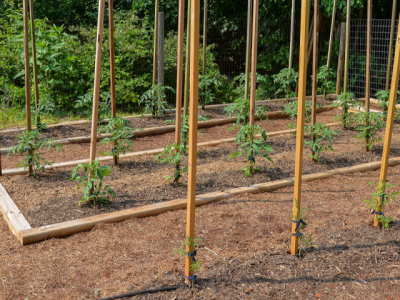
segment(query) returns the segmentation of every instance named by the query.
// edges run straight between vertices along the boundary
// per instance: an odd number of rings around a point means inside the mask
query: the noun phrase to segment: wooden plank
[[[186,237],[188,237],[190,241],[194,240],[195,219],[196,183],[197,155],[197,149],[198,97],[199,60],[199,52],[200,8],[200,0],[192,0],[191,8],[190,45],[190,108],[189,123],[188,176],[187,218],[186,225]],[[192,284],[193,280],[189,279],[193,277],[193,272],[190,268],[192,262],[192,258],[186,255],[185,260],[185,282],[188,284]],[[194,246],[192,241],[186,247],[186,253],[193,253]]]
[[[252,30],[251,32],[252,24],[252,0],[248,0],[248,9],[247,24],[246,45],[246,52],[245,73],[245,84],[244,99],[248,100],[249,94],[249,84],[250,74],[251,54],[251,48]]]
[[[342,85],[343,74],[344,62],[345,51],[346,35],[346,23],[342,21],[341,25],[340,40],[339,52],[338,61],[337,76],[336,91],[336,95],[338,95],[341,93]]]
[[[185,71],[185,80],[184,101],[184,116],[188,116],[188,103],[189,93],[190,65],[190,36],[191,30],[190,32],[190,27],[191,21],[190,23],[191,0],[188,0],[187,22],[187,31],[186,50]]]
[[[116,117],[116,102],[115,79],[115,57],[114,34],[114,10],[113,1],[115,0],[110,0],[108,1],[109,11],[109,40],[110,62],[110,81],[111,103],[111,117],[114,118]],[[114,165],[118,165],[118,156],[113,157],[113,163]],[[116,143],[114,140],[114,148]]]
[[[372,0],[368,0],[367,9],[367,38],[366,61],[366,75],[365,98],[365,112],[369,113],[370,109],[370,84],[371,78],[370,80],[371,71],[370,73],[371,67],[371,34],[372,12]],[[366,153],[369,149],[368,144],[370,139],[366,138],[365,139],[364,150]],[[365,121],[365,126],[369,126],[368,114]]]
[[[385,90],[389,90],[390,77],[391,73],[391,66],[393,55],[393,46],[394,32],[395,24],[396,18],[395,20],[396,14],[397,4],[397,0],[393,0],[392,12],[391,25],[390,37],[389,48],[388,60],[387,67],[386,82],[386,86]]]
[[[25,66],[25,91],[26,109],[27,131],[31,131],[31,106],[30,83],[30,79],[29,44],[29,40],[28,17],[28,0],[23,0],[23,17],[24,39],[24,56],[25,62],[24,60]],[[29,164],[29,175],[33,175],[33,168],[31,164]],[[29,152],[32,156],[32,150],[29,150]]]
[[[181,142],[181,126],[182,118],[181,120],[182,100],[182,95],[183,73],[183,52],[184,30],[184,20],[185,0],[179,0],[178,23],[178,35],[177,58],[177,75],[176,98],[176,112],[175,122],[176,126],[175,131],[175,143],[179,145]]]
[[[346,23],[346,35],[345,54],[345,61],[344,76],[343,91],[347,93],[348,84],[348,80],[349,62],[349,58],[350,38],[350,31],[351,11],[351,0],[347,0],[347,4]]]
[[[317,92],[317,87],[318,65],[318,58],[319,36],[319,26],[317,26],[318,22],[319,14],[319,0],[314,0],[314,20],[313,43],[313,57],[312,80],[312,94],[311,117],[311,126],[313,127],[316,122],[316,112]],[[311,140],[315,140],[314,134],[311,135]],[[315,161],[315,159],[311,158],[311,161]],[[312,155],[314,153],[310,150]]]
[[[120,160],[121,159],[133,157],[151,155],[156,155],[162,153],[164,150],[164,148],[160,148],[158,149],[148,150],[136,152],[121,154]],[[76,166],[81,163],[89,162],[89,159],[81,159],[83,160],[78,160],[66,162],[55,163],[50,166],[45,166],[45,169],[52,169],[66,167]],[[235,138],[227,138],[229,139],[224,139],[198,143],[198,147],[211,146],[215,146],[224,143],[231,143],[235,142]],[[18,175],[25,174],[29,171],[20,169],[8,169],[4,171],[4,176]],[[289,134],[293,134],[297,130],[295,129],[294,129],[280,131],[270,132],[265,133],[268,136],[276,136]],[[99,161],[110,161],[114,158],[111,156],[99,157]],[[337,122],[333,123],[326,124],[329,128],[339,126],[342,124]],[[261,135],[256,135],[256,137],[261,137]]]
[[[36,110],[38,109],[39,99],[38,75],[37,61],[36,52],[36,40],[34,19],[34,13],[33,0],[29,0],[29,4],[31,29],[31,38],[32,50],[33,72],[34,87],[35,101],[35,106]],[[40,124],[40,117],[37,113],[36,116],[36,122]]]
[[[100,88],[101,66],[102,46],[103,30],[104,20],[105,0],[99,0],[98,22],[97,27],[96,50],[95,70],[94,81],[93,103],[92,116],[91,138],[90,153],[90,164],[96,159],[97,133],[98,113],[99,100],[100,94]]]
[[[258,34],[258,24],[259,4],[259,0],[254,0],[253,18],[252,41],[251,65],[251,77],[250,100],[250,108],[249,125],[252,126],[254,125],[255,113],[255,102],[256,84],[257,56]]]
[[[299,72],[298,109],[296,143],[295,166],[294,198],[293,201],[293,215],[297,218],[301,205],[301,193],[302,175],[303,157],[304,135],[305,104],[307,76],[307,40],[309,24],[310,8],[310,0],[303,0],[301,10],[301,22],[300,45]],[[298,236],[291,236],[291,254],[294,255],[298,253]],[[296,233],[296,224],[292,223],[292,234]]]
[[[295,0],[292,0],[291,18],[290,37],[289,56],[289,64],[288,68],[291,69],[292,69],[293,61],[293,49],[294,39],[294,35],[295,11]]]
[[[399,81],[400,65],[400,24],[399,22],[398,32],[397,34],[395,56],[393,68],[391,88],[387,118],[386,128],[382,158],[382,162],[379,183],[380,188],[382,188],[382,182],[386,183],[388,163],[389,161],[391,142],[394,122],[396,99],[397,101],[397,93]],[[382,205],[381,200],[378,196],[377,200],[379,205],[376,210],[378,212],[382,212]],[[379,226],[380,222],[377,217],[378,215],[375,214],[374,226]]]
[[[154,38],[153,57],[153,79],[152,84],[155,85],[157,84],[157,58],[158,34],[158,25],[159,5],[159,0],[156,0],[155,3],[155,12],[154,31]]]
[[[20,243],[25,244],[41,241],[46,239],[65,236],[92,229],[96,224],[103,223],[120,222],[130,218],[141,218],[155,215],[174,210],[187,208],[187,199],[178,199],[120,211],[60,223],[43,226],[39,228],[23,229],[20,232]],[[286,178],[286,179],[270,182],[257,184],[252,186],[233,189],[223,192],[217,192],[199,195],[196,196],[195,205],[198,206],[230,198],[232,196],[248,193],[267,192],[274,191],[285,187],[294,185],[294,178]],[[304,182],[323,179],[338,175],[377,170],[381,166],[381,162],[378,161],[350,167],[341,168],[319,173],[304,175],[303,178]],[[389,160],[388,166],[392,167],[400,164],[400,156]]]
[[[18,239],[22,243],[20,236],[20,232],[23,230],[27,230],[32,228],[25,218],[7,192],[2,184],[0,184],[0,208],[4,218],[8,224],[11,231]]]

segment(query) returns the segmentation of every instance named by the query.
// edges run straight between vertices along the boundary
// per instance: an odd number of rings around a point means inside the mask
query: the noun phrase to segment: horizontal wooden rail
[[[132,138],[162,134],[173,132],[175,131],[175,125],[170,125],[166,126],[149,128],[142,130],[135,130]],[[238,120],[234,117],[230,117],[228,118],[211,120],[198,122],[198,128],[205,128],[222,125],[234,123]],[[88,136],[84,136],[80,137],[76,137],[63,139],[54,141],[57,144],[62,144],[64,145],[69,144],[86,143],[90,143],[92,137]],[[268,113],[268,118],[272,119],[281,118],[286,118],[289,116],[281,113],[283,111],[277,111]],[[328,105],[321,108],[317,109],[317,112],[322,112],[336,108]],[[98,141],[112,136],[109,134],[100,134],[97,138]],[[1,154],[7,154],[10,148],[1,148],[0,151]]]
[[[148,155],[156,155],[162,153],[164,150],[164,148],[158,148],[160,149],[147,150],[138,152],[134,152],[125,154],[120,154],[120,159],[139,156]],[[70,161],[66,162],[54,163],[55,164],[45,166],[45,169],[50,169],[66,167],[70,167],[85,163],[89,161],[89,159],[81,159],[83,160]],[[235,138],[224,139],[211,141],[200,143],[198,143],[198,146],[215,146],[224,143],[233,143],[235,140]],[[27,174],[29,170],[19,169],[7,169],[2,172],[2,176],[7,176]],[[294,133],[297,129],[293,129],[289,130],[271,132],[267,132],[267,136],[276,136]],[[99,157],[99,161],[109,161],[114,160],[112,156]],[[329,127],[339,126],[342,123],[331,123],[326,125]]]
[[[61,237],[92,229],[96,224],[103,223],[120,222],[133,217],[139,218],[151,216],[174,210],[186,208],[187,203],[187,199],[179,199],[160,203],[105,214],[45,226],[38,228],[24,229],[19,232],[19,239],[22,244],[27,244],[55,237]],[[215,192],[196,196],[196,206],[223,200],[233,196],[247,193],[266,192],[274,191],[294,184],[294,178],[287,178],[287,179],[253,185],[248,187],[244,187],[231,189],[224,192]],[[379,169],[381,165],[380,161],[367,163],[355,166],[336,169],[325,172],[303,175],[303,182],[307,182],[319,179],[327,178],[332,176],[357,172],[362,172]],[[392,167],[400,164],[400,156],[389,160],[389,166]]]

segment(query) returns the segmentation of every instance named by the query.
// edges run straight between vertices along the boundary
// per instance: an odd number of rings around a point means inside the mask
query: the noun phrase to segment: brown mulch
[[[45,153],[43,156],[50,162],[63,162],[84,159],[89,159],[90,143],[82,143],[80,144],[68,144],[64,146],[65,153],[61,151],[55,152],[53,148],[48,154],[44,149],[39,153]],[[175,142],[175,132],[165,134],[149,136],[139,137],[133,139],[134,147],[131,149],[135,152],[162,148]],[[198,143],[216,140],[237,137],[238,129],[232,130],[232,124],[227,124],[220,126],[216,126],[199,130]],[[269,132],[284,130],[287,125],[292,121],[288,119],[273,119],[258,121],[255,123]],[[4,155],[1,157],[2,170],[16,168],[17,164],[23,160],[19,154],[10,154],[10,156]],[[318,122],[326,123],[330,123],[334,122],[334,117],[339,113],[338,109],[327,111],[317,115]],[[98,153],[111,149],[110,145],[106,145],[102,148],[100,147],[100,143],[97,143],[97,150],[98,156],[102,156]],[[43,134],[50,135],[51,132]],[[57,139],[54,135],[53,139]],[[0,133],[0,140],[2,135]],[[70,128],[75,126],[69,126]]]
[[[138,296],[130,299],[350,299],[400,299],[400,271],[399,204],[395,203],[387,208],[387,215],[396,219],[389,231],[383,231],[368,224],[374,219],[362,199],[369,198],[374,189],[366,184],[379,178],[379,171],[338,176],[303,184],[302,205],[312,207],[305,216],[309,225],[302,231],[306,234],[312,234],[316,249],[305,247],[302,260],[287,254],[290,244],[290,235],[293,186],[269,193],[236,196],[223,201],[199,207],[196,211],[195,236],[203,239],[196,258],[201,260],[198,274],[198,284],[194,290],[183,287],[176,291]],[[9,231],[5,222],[0,223],[1,248],[0,261],[0,299],[97,299],[133,291],[183,284],[184,257],[171,254],[185,238],[186,210],[178,210],[143,219],[133,219],[120,223],[99,225],[90,231],[25,246],[21,246],[17,240]],[[389,182],[398,182],[400,178],[400,166],[389,169],[388,178]]]
[[[149,155],[139,157],[123,159],[120,165],[113,168],[110,176],[105,179],[105,184],[111,184],[118,197],[110,201],[109,205],[85,206],[78,206],[78,202],[82,197],[82,189],[75,190],[76,182],[68,181],[71,176],[72,168],[58,168],[39,175],[36,179],[25,175],[1,177],[0,181],[25,216],[32,227],[37,227],[130,208],[186,197],[187,191],[187,175],[182,176],[181,185],[169,185],[166,177],[173,175],[173,167],[154,162],[154,156]],[[271,137],[267,140],[274,150],[270,155],[274,162],[273,164],[262,158],[257,158],[257,165],[261,170],[250,178],[246,178],[240,169],[247,164],[245,157],[239,157],[229,160],[230,154],[237,151],[236,144],[224,144],[216,146],[200,147],[198,156],[197,183],[197,194],[219,191],[224,191],[233,188],[274,181],[294,176],[295,154],[296,139],[293,135]],[[335,152],[323,153],[319,163],[312,163],[308,156],[310,149],[304,146],[305,155],[303,173],[308,174],[380,160],[382,153],[382,144],[378,143],[370,152],[363,152],[363,143],[354,138],[355,131],[349,130],[343,130],[334,140],[333,145]],[[392,141],[392,155],[400,156],[400,141],[396,133]],[[182,166],[187,166],[187,159],[183,159]]]

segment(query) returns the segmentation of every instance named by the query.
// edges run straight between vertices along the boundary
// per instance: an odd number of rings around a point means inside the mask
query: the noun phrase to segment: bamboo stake
[[[200,7],[200,0],[193,0],[191,8],[191,37],[190,42],[191,46],[190,57],[190,95],[189,138],[188,176],[188,190],[187,213],[187,226],[186,235],[191,242],[186,247],[186,253],[193,253],[194,247],[193,243],[194,237],[195,218],[196,182],[197,152],[197,132],[198,110],[198,88],[199,66],[199,41]],[[186,256],[185,273],[185,282],[188,284],[192,284],[195,277],[193,277],[193,271],[190,267],[193,261],[191,257]]]
[[[342,21],[341,25],[340,40],[339,55],[338,59],[337,78],[336,91],[336,95],[338,95],[341,93],[342,85],[343,74],[343,70],[345,47],[346,27],[346,23]]]
[[[203,30],[203,75],[206,75],[206,70],[207,62],[206,58],[207,48],[207,22],[208,4],[208,0],[204,0],[204,11]]]
[[[311,128],[313,128],[316,122],[316,112],[317,92],[317,87],[318,65],[318,58],[319,36],[319,28],[318,24],[319,14],[319,0],[314,0],[314,20],[313,43],[313,53],[312,86],[312,96],[311,119]],[[311,139],[315,141],[315,136],[312,132]],[[315,161],[315,159],[311,157],[311,161]],[[311,154],[315,154],[311,150]]]
[[[159,0],[156,0],[155,3],[155,12],[154,31],[154,40],[153,66],[153,85],[156,85],[157,83],[157,55],[158,35],[158,22],[159,4]]]
[[[246,48],[246,55],[245,76],[245,92],[244,97],[247,102],[249,95],[249,87],[250,69],[251,49],[251,43],[252,35],[251,37],[252,31],[251,33],[252,21],[252,0],[248,0],[248,8],[247,27]]]
[[[345,62],[344,77],[344,81],[343,86],[344,86],[343,90],[346,94],[348,87],[348,78],[349,58],[349,50],[350,44],[349,46],[350,40],[350,23],[351,17],[350,19],[351,13],[351,0],[347,0],[346,27],[346,36],[345,55]]]
[[[372,6],[372,0],[368,0],[367,9],[367,38],[366,61],[366,76],[365,99],[365,109],[366,115],[365,126],[369,126],[369,120],[368,115],[370,108],[370,77],[371,61],[370,63],[371,57],[371,40]],[[365,139],[364,151],[367,152],[369,149],[368,144],[370,139],[366,138]]]
[[[303,156],[304,134],[305,103],[306,98],[307,68],[307,41],[310,10],[310,0],[303,0],[301,10],[301,22],[300,45],[299,72],[299,81],[297,125],[296,144],[295,177],[294,188],[293,211],[294,217],[298,218],[301,205],[301,192],[302,176]],[[291,235],[291,254],[294,255],[298,253],[298,236]],[[296,223],[292,223],[292,234],[296,234]]]
[[[178,26],[178,45],[177,54],[177,76],[176,99],[176,106],[175,139],[175,143],[180,146],[181,140],[181,124],[182,96],[182,92],[183,70],[183,50],[184,28],[184,18],[185,0],[179,0]]]
[[[291,20],[291,26],[290,39],[290,43],[289,60],[289,64],[288,68],[291,69],[292,69],[293,56],[294,32],[295,13],[295,0],[292,0]]]
[[[385,136],[383,152],[382,157],[382,162],[379,183],[379,188],[384,188],[383,184],[387,183],[386,182],[387,174],[387,170],[389,161],[391,142],[392,134],[393,130],[394,116],[396,108],[395,108],[397,97],[397,93],[399,81],[400,63],[400,24],[399,24],[397,36],[397,39],[393,69],[392,78],[391,88],[389,104],[387,116],[387,120]],[[378,196],[377,201],[378,205],[376,211],[378,213],[382,211],[382,200]],[[377,219],[378,215],[375,213],[374,226],[380,226],[381,222]]]
[[[33,0],[29,0],[30,10],[31,32],[32,53],[33,65],[33,70],[34,88],[35,98],[36,120],[38,126],[40,123],[40,116],[37,112],[39,100],[38,76],[37,60],[36,55],[36,43],[35,28],[34,19],[35,21],[34,15]]]
[[[93,163],[96,158],[97,129],[98,117],[98,111],[100,92],[100,84],[101,66],[102,46],[103,30],[104,20],[105,0],[100,0],[99,3],[98,20],[97,29],[96,52],[94,83],[93,103],[92,118],[91,136],[90,155],[90,159],[89,163]]]
[[[115,79],[115,58],[114,35],[114,14],[113,1],[115,0],[110,0],[108,1],[109,11],[109,40],[110,62],[110,80],[111,102],[111,117],[114,118],[116,117],[116,102]],[[114,165],[118,165],[119,159],[119,155],[113,157],[113,163]],[[114,141],[114,148],[116,143]]]
[[[186,49],[186,53],[185,74],[185,80],[184,101],[184,116],[187,116],[188,112],[188,107],[189,89],[189,85],[190,73],[189,75],[190,69],[190,39],[191,29],[190,31],[191,18],[190,13],[191,15],[191,0],[188,0],[188,4],[187,23],[187,34]]]
[[[259,4],[259,0],[254,0],[253,20],[252,43],[251,66],[251,79],[250,102],[250,108],[249,125],[252,126],[254,125],[255,113],[255,102],[256,80],[257,58],[258,31],[258,22]]]
[[[397,4],[397,0],[393,0],[392,12],[391,27],[390,36],[389,51],[387,69],[386,82],[386,86],[385,90],[387,90],[389,89],[389,85],[391,72],[391,67],[393,51],[393,44],[394,32],[395,20]]]
[[[23,16],[24,38],[24,47],[25,69],[25,89],[26,109],[27,127],[27,131],[31,131],[31,106],[30,83],[30,73],[29,50],[29,39],[28,34],[29,36],[28,21],[28,0],[23,0]],[[33,167],[29,163],[29,176],[33,175]],[[33,150],[29,150],[29,155],[33,154]]]
[[[337,0],[334,0],[332,17],[331,24],[330,37],[328,49],[327,66],[329,68],[330,68],[331,58],[333,42],[334,30],[335,29],[336,13]],[[324,90],[324,100],[325,98],[326,93]],[[325,80],[326,83],[328,80],[328,76]]]

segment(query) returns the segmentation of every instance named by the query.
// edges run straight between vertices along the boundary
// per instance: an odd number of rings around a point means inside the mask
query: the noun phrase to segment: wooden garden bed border
[[[165,148],[160,148],[158,149],[148,150],[123,154],[120,155],[120,159],[131,157],[149,155],[156,155],[163,152]],[[50,169],[75,166],[79,164],[89,162],[89,159],[83,159],[81,160],[71,161],[56,163],[50,166],[50,165],[45,166],[45,169]],[[225,139],[211,141],[200,143],[198,143],[198,146],[215,146],[224,143],[233,143],[235,140],[235,138],[229,138]],[[7,169],[2,172],[2,176],[7,176],[27,174],[29,170],[25,169]],[[276,136],[294,133],[297,129],[292,129],[288,130],[271,132],[266,132],[267,136]],[[99,157],[99,161],[109,161],[113,160],[113,156],[107,156],[103,157]],[[325,125],[329,127],[339,126],[342,123],[330,123]]]
[[[155,135],[169,133],[175,131],[175,125],[167,125],[167,126],[147,128],[148,129],[134,131],[134,135],[132,138]],[[198,128],[205,128],[233,123],[235,123],[237,119],[234,117],[229,117],[231,118],[218,119],[198,122]],[[54,141],[57,144],[68,144],[87,143],[91,142],[91,136],[82,136],[80,137],[76,137],[63,139]],[[276,111],[268,113],[268,118],[272,119],[279,118],[284,118],[289,117],[281,112],[283,111]],[[330,105],[326,105],[321,108],[317,109],[317,112],[323,112],[337,108]],[[97,141],[107,138],[111,137],[111,134],[102,134],[97,136]],[[7,154],[9,148],[1,148],[0,151],[1,154]]]
[[[23,245],[41,241],[51,238],[67,236],[76,233],[92,229],[96,224],[107,223],[120,222],[134,217],[139,218],[157,215],[169,211],[187,208],[187,199],[178,199],[120,211],[69,221],[44,226],[37,228],[30,228],[12,227],[21,223],[11,223],[12,231]],[[196,196],[196,206],[199,206],[229,198],[232,196],[248,193],[267,192],[274,191],[294,184],[294,177],[272,182],[258,184],[247,187],[243,187],[231,189],[224,192],[216,192],[199,195]],[[375,170],[380,168],[382,162],[378,161],[349,167],[341,168],[319,173],[310,174],[302,176],[302,181],[307,182],[319,179],[323,179],[337,175]],[[389,160],[389,166],[392,167],[400,164],[400,157],[396,157]],[[3,204],[0,206],[6,219],[7,214],[3,212]],[[22,219],[26,221],[21,214]]]
[[[74,121],[67,121],[59,123],[48,125],[49,128],[69,125],[69,126],[86,124],[87,123],[91,123],[91,121],[89,120],[78,120]],[[285,98],[281,98],[279,99],[275,99],[258,101],[255,103],[260,104],[273,102],[286,101],[288,100]],[[8,129],[0,130],[0,134],[3,133],[22,131],[26,129],[25,127],[18,127],[20,128]],[[206,108],[219,108],[228,106],[232,104],[233,103],[228,103],[228,104],[206,105]],[[129,120],[130,119],[141,118],[142,116],[140,115],[135,115],[133,116],[128,116],[122,118]],[[335,94],[330,94],[325,97],[330,99],[334,99],[338,96]],[[172,110],[169,109],[165,110],[166,114],[174,114],[176,110],[172,109]],[[152,115],[151,114],[147,114],[142,117],[152,117]],[[318,98],[322,98],[324,96],[319,94]],[[298,99],[296,98],[291,98],[292,101]],[[103,121],[107,121],[110,119],[106,119]],[[33,127],[34,130],[37,127]],[[312,98],[310,97],[312,96],[308,97],[306,98]]]

